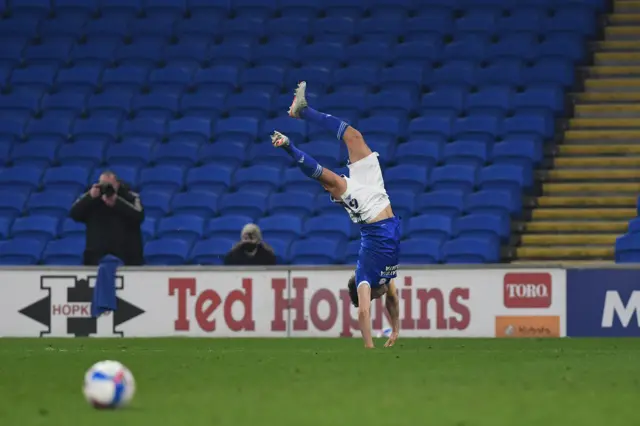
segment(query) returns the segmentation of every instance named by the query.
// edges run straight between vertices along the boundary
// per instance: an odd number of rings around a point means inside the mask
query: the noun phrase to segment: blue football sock
[[[327,129],[335,134],[338,140],[342,140],[344,134],[349,125],[344,121],[337,117],[317,111],[307,106],[301,113],[302,118],[303,118],[319,125]]]
[[[295,160],[296,164],[302,171],[305,175],[309,177],[314,179],[318,179],[322,174],[323,168],[314,158],[304,152],[295,147],[290,141],[289,145],[284,147],[287,153]]]

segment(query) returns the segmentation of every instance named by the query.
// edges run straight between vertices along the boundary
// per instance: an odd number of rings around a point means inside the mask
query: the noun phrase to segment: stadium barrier
[[[165,268],[123,268],[117,277],[118,311],[96,319],[89,315],[96,270],[85,268],[7,268],[0,270],[0,337],[165,337],[174,336],[197,337],[350,337],[359,335],[355,308],[351,305],[346,287],[353,268],[320,267],[308,268],[248,268],[240,269],[199,267]],[[560,267],[505,267],[496,265],[492,267],[422,267],[402,268],[396,281],[400,296],[402,337],[553,337],[576,336],[640,336],[640,269],[564,269]],[[374,331],[389,327],[382,301],[376,300],[372,314]]]

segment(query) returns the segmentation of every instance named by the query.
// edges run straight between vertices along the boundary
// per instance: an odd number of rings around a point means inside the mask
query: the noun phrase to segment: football
[[[86,399],[94,408],[101,409],[114,409],[124,407],[130,403],[135,393],[135,380],[130,370],[118,361],[107,360],[98,362],[91,367],[85,374],[83,388],[83,393]]]
[[[392,332],[392,329],[390,328],[385,328],[387,329],[382,330],[377,333],[377,337],[379,338],[383,338],[384,337],[389,338]]]

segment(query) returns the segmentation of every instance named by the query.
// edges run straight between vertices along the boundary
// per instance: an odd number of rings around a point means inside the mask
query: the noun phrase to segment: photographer
[[[99,183],[93,185],[89,191],[76,200],[70,211],[70,216],[74,221],[86,223],[86,245],[84,255],[84,265],[98,265],[100,261],[105,255],[110,254],[120,258],[127,265],[142,265],[142,247],[140,226],[144,218],[144,212],[138,195],[130,191],[119,181],[113,172],[104,172],[100,177]]]
[[[262,240],[262,236],[260,228],[254,224],[246,224],[241,233],[241,241],[234,246],[225,256],[224,261],[224,265],[261,266],[276,265],[276,257],[272,248]]]

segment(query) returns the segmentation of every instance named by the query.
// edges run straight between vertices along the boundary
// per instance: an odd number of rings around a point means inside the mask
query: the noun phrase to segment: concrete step
[[[590,207],[620,207],[635,208],[637,203],[637,196],[581,196],[545,196],[534,197],[530,202],[531,205],[539,207],[577,207],[581,208]]]
[[[547,247],[541,246],[519,247],[515,249],[516,256],[520,259],[560,260],[579,259],[612,259],[614,255],[614,247],[612,246],[561,246]]]
[[[616,13],[622,12],[627,13],[636,13],[640,12],[640,1],[635,1],[613,1],[613,8]]]
[[[605,92],[594,91],[590,92],[573,93],[569,95],[575,103],[605,103],[628,102],[640,102],[640,91],[628,91],[630,92],[613,91]]]
[[[619,236],[616,234],[526,234],[521,237],[521,247],[534,246],[555,246],[559,245],[570,246],[609,245],[615,244],[616,238]]]
[[[583,75],[591,77],[601,77],[624,76],[640,76],[640,66],[626,65],[628,66],[593,66],[580,68],[579,70]]]
[[[636,118],[601,117],[589,117],[587,118],[573,118],[569,119],[568,124],[571,129],[640,129],[640,121]]]
[[[570,221],[549,220],[545,221],[525,222],[521,228],[523,232],[536,233],[591,233],[612,233],[618,235],[625,233],[628,228],[628,223],[626,220],[612,221],[595,221],[591,222],[575,221]]]
[[[640,140],[640,129],[636,130],[631,130],[627,129],[623,130],[615,130],[569,130],[565,131],[564,138],[566,140],[571,140],[575,141],[584,140],[599,140],[603,141],[630,140]]]
[[[640,167],[640,156],[620,157],[605,157],[605,158],[597,156],[591,157],[558,157],[554,158],[554,169],[571,168],[590,168],[595,167],[606,168],[604,167],[611,168]]]
[[[638,211],[634,208],[609,208],[537,208],[531,211],[532,220],[565,220],[569,221],[610,220],[622,220],[635,218]]]
[[[640,119],[640,104],[634,104],[614,103],[610,104],[606,103],[601,103],[597,104],[578,104],[574,106],[574,110],[576,118],[589,118],[614,117],[618,118],[629,117],[635,117]]]
[[[584,83],[585,90],[589,92],[608,92],[631,91],[640,91],[640,78],[604,78],[600,77],[598,78],[590,78],[585,80]]]
[[[601,195],[609,195],[620,194],[631,195],[640,193],[640,182],[617,182],[611,183],[593,182],[571,183],[547,182],[542,184],[542,190],[544,195],[585,195],[589,193]]]
[[[640,181],[640,170],[636,169],[556,169],[536,171],[536,177],[544,182],[573,181]]]
[[[617,144],[619,143],[579,144],[561,144],[556,147],[556,151],[558,155],[640,155],[640,144]],[[568,131],[565,133],[576,132],[577,131]],[[597,132],[595,131],[586,131],[589,132]]]
[[[596,52],[594,55],[594,65],[640,65],[640,52]],[[633,27],[636,31],[635,37],[640,37],[640,28]],[[610,27],[613,28],[626,28],[624,27]]]
[[[636,24],[629,24],[625,25],[616,25],[606,26],[604,29],[604,39],[607,41],[620,41],[637,40],[640,33],[639,28],[634,25]]]
[[[640,13],[614,13],[607,16],[607,20],[608,26],[623,26],[631,24],[640,24]]]

